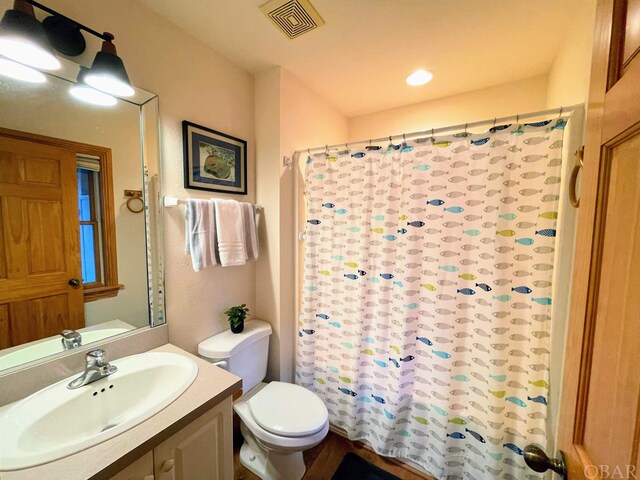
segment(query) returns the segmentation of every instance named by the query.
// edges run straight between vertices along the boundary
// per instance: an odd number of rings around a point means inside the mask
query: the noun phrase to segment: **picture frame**
[[[184,151],[184,188],[241,195],[247,195],[247,142],[243,140],[185,120],[182,123]]]

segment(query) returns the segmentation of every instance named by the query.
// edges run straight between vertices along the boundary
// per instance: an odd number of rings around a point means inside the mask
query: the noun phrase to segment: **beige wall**
[[[282,333],[280,327],[280,247],[280,191],[279,187],[281,175],[284,173],[280,159],[280,68],[273,68],[256,76],[255,85],[256,177],[260,179],[256,186],[257,201],[264,207],[259,226],[260,254],[256,267],[256,317],[271,323],[273,332],[270,338],[269,355],[268,378],[276,380],[280,378],[280,341]],[[294,332],[285,332],[285,336]]]
[[[258,311],[257,316],[270,322],[274,331],[270,345],[269,378],[292,381],[293,377],[296,334],[295,282],[296,268],[294,255],[296,231],[295,218],[294,175],[298,170],[285,167],[282,161],[284,155],[291,156],[295,150],[327,142],[331,143],[347,141],[348,129],[347,119],[317,94],[305,86],[284,69],[277,67],[263,72],[256,77],[256,146],[258,186],[257,193],[259,203],[265,206],[264,224],[261,228],[261,241],[268,246],[260,253],[269,252],[258,261],[256,282]]]
[[[577,104],[586,102],[588,92],[593,40],[593,33],[595,21],[595,12],[596,0],[583,0],[584,6],[575,12],[574,21],[567,28],[567,35],[553,63],[549,76],[547,99],[548,108]]]
[[[546,74],[518,81],[458,95],[351,118],[349,120],[349,141],[355,141],[419,131],[510,115],[521,112],[523,113],[541,110],[546,107],[547,84],[548,80]]]
[[[78,0],[49,0],[47,5],[99,31],[111,31],[115,36],[115,44],[126,65],[131,81],[137,86],[158,94],[160,99],[162,177],[164,194],[183,198],[190,197],[207,198],[214,195],[183,188],[182,120],[188,120],[248,141],[248,196],[228,196],[239,200],[253,202],[255,197],[253,77],[184,31],[137,2],[126,0],[114,0],[107,2],[89,2]],[[222,312],[229,306],[246,303],[253,312],[255,308],[255,263],[240,267],[212,268],[195,273],[192,269],[189,257],[184,254],[184,229],[183,208],[168,210],[164,218],[165,231],[167,314],[171,343],[194,353],[200,340],[229,327]],[[92,56],[98,47],[92,39],[87,38],[89,46],[82,63],[90,64]]]
[[[560,198],[558,234],[556,242],[556,256],[553,282],[555,286],[554,297],[567,300],[562,302],[554,302],[552,314],[553,320],[551,332],[550,381],[548,426],[551,432],[558,432],[559,409],[569,311],[568,308],[571,289],[577,210],[570,205],[567,194],[568,188],[567,181],[574,162],[574,152],[583,144],[584,126],[584,113],[578,110],[573,116],[575,121],[571,123],[567,132],[570,136],[564,147],[564,157],[568,160],[563,167],[563,178],[560,191],[566,193]],[[547,102],[548,108],[578,104],[587,104],[590,75],[596,0],[584,0],[584,7],[575,12],[574,22],[569,26],[566,37],[553,63],[549,76]]]

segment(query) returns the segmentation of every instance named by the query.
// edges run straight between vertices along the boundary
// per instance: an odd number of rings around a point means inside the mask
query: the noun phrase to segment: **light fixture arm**
[[[95,30],[80,23],[50,8],[40,3],[33,0],[22,0],[25,2],[45,12],[50,14],[61,18],[67,21],[72,24],[78,28],[87,32],[98,38],[102,39],[104,41],[111,42],[115,37],[111,34],[106,32],[104,33],[100,33]]]

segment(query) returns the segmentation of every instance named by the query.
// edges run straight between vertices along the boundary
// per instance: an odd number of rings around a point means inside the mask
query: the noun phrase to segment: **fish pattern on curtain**
[[[305,189],[307,225],[301,312],[298,329],[296,382],[320,395],[328,408],[331,424],[345,430],[350,438],[366,440],[381,455],[408,458],[439,479],[542,479],[523,463],[523,448],[531,442],[546,447],[552,278],[565,118],[534,123],[493,127],[487,134],[454,135],[310,156],[307,160]]]

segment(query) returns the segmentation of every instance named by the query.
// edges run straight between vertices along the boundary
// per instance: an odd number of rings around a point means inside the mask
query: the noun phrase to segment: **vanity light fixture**
[[[46,77],[42,72],[12,60],[4,58],[0,58],[0,75],[30,83],[42,83],[46,82]]]
[[[86,76],[89,71],[86,67],[81,67],[77,79],[77,83],[72,86],[69,90],[69,93],[75,98],[89,104],[100,106],[114,106],[117,102],[116,98],[108,94],[94,88],[85,83]]]
[[[0,24],[0,53],[8,58],[29,66],[44,70],[55,70],[60,68],[61,64],[54,54],[43,25],[36,19],[33,6],[25,0],[15,0],[13,9],[6,10]]]
[[[97,52],[90,70],[85,76],[84,81],[89,85],[103,92],[113,95],[127,97],[132,96],[135,92],[131,85],[125,68],[122,60],[117,54],[115,45],[111,41],[115,38],[109,33],[105,31],[101,51]]]
[[[406,83],[411,86],[418,86],[423,85],[431,81],[433,77],[433,73],[424,69],[420,69],[415,71],[406,78]]]
[[[87,84],[104,93],[124,97],[132,96],[135,92],[130,83],[123,61],[117,54],[113,35],[107,32],[100,33],[33,0],[14,0],[14,8],[6,11],[0,23],[0,54],[19,62],[43,70],[60,69],[60,62],[53,53],[54,49],[68,56],[76,56],[82,54],[87,46],[81,30],[99,38],[103,41],[101,50],[96,54],[91,68],[84,76],[84,80]],[[34,7],[51,14],[41,23],[37,20],[34,13]]]

